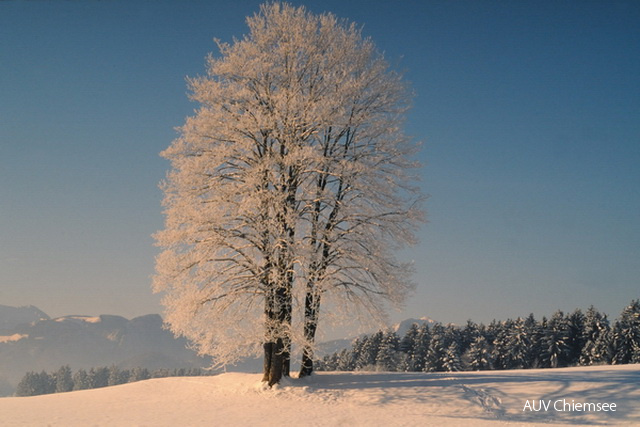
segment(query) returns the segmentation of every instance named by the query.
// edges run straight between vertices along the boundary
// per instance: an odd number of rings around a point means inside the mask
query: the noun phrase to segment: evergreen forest
[[[389,330],[381,330],[374,334],[362,336],[354,340],[351,347],[327,356],[317,362],[317,370],[357,371],[440,372],[545,368],[615,364],[640,363],[640,300],[633,300],[622,312],[619,317],[612,325],[607,316],[592,306],[585,312],[579,309],[566,314],[559,310],[549,318],[536,319],[533,314],[523,318],[493,321],[488,325],[474,323],[470,320],[463,326],[436,324],[413,324],[402,337]]]

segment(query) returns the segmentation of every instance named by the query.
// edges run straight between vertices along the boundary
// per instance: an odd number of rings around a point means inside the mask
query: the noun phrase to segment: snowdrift
[[[212,377],[168,378],[151,380],[108,388],[42,396],[0,398],[0,411],[3,426],[45,425],[58,426],[144,426],[209,426],[214,425],[237,426],[277,426],[288,425],[311,426],[476,426],[512,424],[539,425],[640,425],[640,365],[625,365],[558,369],[445,373],[321,373],[305,379],[290,379],[271,390],[261,386],[259,374],[227,373]],[[586,411],[574,409],[582,402],[615,404],[615,410]],[[549,410],[527,409],[527,405],[539,408],[540,402],[549,404]]]

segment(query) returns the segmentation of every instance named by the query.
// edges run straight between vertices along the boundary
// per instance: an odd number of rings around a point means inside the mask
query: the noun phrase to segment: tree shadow
[[[291,386],[306,386],[310,391],[322,393],[341,392],[352,390],[367,390],[371,404],[398,402],[404,399],[421,404],[431,404],[448,398],[451,403],[457,399],[482,409],[482,419],[518,422],[554,423],[572,425],[606,425],[622,423],[632,423],[640,425],[640,367],[636,365],[621,369],[555,369],[524,371],[505,371],[441,373],[373,373],[369,372],[341,373],[321,373],[306,379],[292,381]],[[558,404],[553,408],[554,402],[563,400],[569,403],[616,403],[616,411],[593,411],[559,410],[555,409],[572,409]],[[551,407],[546,411],[525,410],[525,403],[532,400],[550,402]],[[463,413],[451,417],[455,418],[466,418]]]

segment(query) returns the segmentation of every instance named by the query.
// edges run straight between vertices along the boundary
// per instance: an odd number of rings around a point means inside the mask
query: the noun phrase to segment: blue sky
[[[431,1],[377,2],[312,1],[304,3],[312,12],[329,11],[362,25],[395,69],[403,70],[415,93],[414,107],[407,119],[406,131],[425,144],[419,158],[425,163],[421,173],[429,221],[420,232],[421,244],[403,253],[416,261],[418,291],[394,320],[425,315],[444,322],[487,321],[534,314],[538,317],[593,305],[615,318],[626,304],[640,295],[640,4],[635,1]],[[36,305],[50,315],[111,313],[131,317],[161,310],[158,297],[149,291],[156,251],[150,234],[163,227],[158,185],[170,165],[157,155],[176,137],[175,129],[197,107],[186,98],[185,77],[204,73],[204,57],[215,50],[213,37],[229,41],[246,33],[245,17],[257,11],[260,2],[170,1],[0,1],[0,305]]]

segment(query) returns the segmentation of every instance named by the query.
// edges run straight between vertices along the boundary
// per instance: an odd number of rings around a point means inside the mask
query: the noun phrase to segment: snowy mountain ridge
[[[142,367],[150,369],[206,367],[210,365],[210,360],[196,356],[195,352],[187,347],[187,341],[181,338],[177,339],[168,331],[163,328],[163,319],[157,314],[145,315],[130,320],[120,316],[108,315],[92,316],[76,315],[64,316],[52,319],[43,312],[34,307],[18,308],[0,306],[0,318],[4,327],[0,332],[0,396],[10,394],[27,371],[56,371],[60,366],[69,365],[73,370],[115,365],[123,369]]]
[[[34,306],[14,307],[4,305],[0,305],[0,335],[4,335],[9,331],[22,324],[30,324],[37,321],[49,319],[48,315]]]
[[[418,318],[409,318],[402,321],[393,325],[390,330],[394,331],[401,339],[411,327],[413,325],[421,326],[424,324],[431,325],[437,323],[436,321],[426,316]]]

